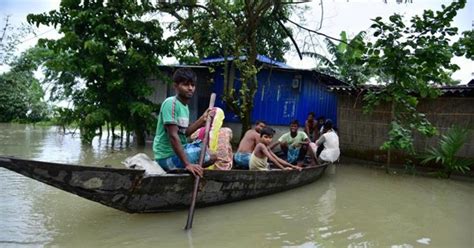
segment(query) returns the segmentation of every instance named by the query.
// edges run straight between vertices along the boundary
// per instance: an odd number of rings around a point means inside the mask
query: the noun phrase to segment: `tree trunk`
[[[138,147],[145,147],[145,134],[144,130],[142,130],[138,128],[136,129],[135,130],[135,135],[136,143]]]
[[[130,142],[130,131],[127,130],[126,133],[126,146],[129,146]]]
[[[250,112],[248,111],[241,119],[242,128],[241,131],[241,135],[240,139],[241,141],[247,130],[249,130],[251,127],[251,121]]]
[[[111,138],[112,136],[111,142],[111,146],[114,147],[115,141],[115,133],[114,135],[115,131],[115,126],[112,122],[111,124]]]
[[[123,125],[121,125],[120,140],[120,144],[123,144],[123,140],[124,130]]]
[[[391,163],[391,149],[388,149],[387,152],[387,157],[386,170],[385,168],[386,173],[387,173],[391,172],[389,170]],[[391,107],[391,121],[394,121],[395,117],[395,102],[396,101],[392,100]]]

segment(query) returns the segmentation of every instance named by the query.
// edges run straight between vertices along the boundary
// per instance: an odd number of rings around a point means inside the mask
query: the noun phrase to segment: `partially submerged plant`
[[[432,147],[428,149],[425,154],[420,156],[423,159],[420,164],[426,164],[433,161],[438,164],[441,164],[444,168],[444,172],[447,177],[449,177],[451,173],[455,171],[463,173],[463,174],[470,170],[470,166],[474,164],[474,160],[470,159],[462,158],[456,156],[456,155],[465,143],[470,135],[470,130],[462,128],[456,126],[452,126],[443,136],[442,134],[440,138],[438,147]]]

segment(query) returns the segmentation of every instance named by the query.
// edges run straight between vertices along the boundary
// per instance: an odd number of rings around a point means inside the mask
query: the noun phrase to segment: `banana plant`
[[[365,65],[364,55],[367,50],[364,40],[365,32],[360,32],[351,39],[348,38],[346,33],[344,30],[340,35],[341,42],[337,43],[332,40],[327,38],[325,39],[326,49],[330,55],[327,57],[321,54],[313,52],[303,52],[304,55],[315,58],[318,62],[320,66],[316,70],[331,75],[347,83],[355,88],[360,85],[368,81],[370,73]]]

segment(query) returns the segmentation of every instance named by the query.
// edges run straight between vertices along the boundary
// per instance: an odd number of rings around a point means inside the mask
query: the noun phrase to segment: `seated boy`
[[[268,127],[264,127],[260,132],[260,139],[254,150],[251,155],[249,165],[249,170],[269,170],[269,165],[267,161],[270,159],[275,165],[281,169],[286,170],[296,169],[301,170],[301,168],[293,165],[277,157],[268,147],[272,141],[273,136],[275,132],[274,130]]]
[[[251,154],[259,142],[260,138],[260,130],[266,126],[265,122],[261,121],[256,121],[255,128],[247,131],[242,139],[236,152],[234,156],[235,164],[238,169],[244,169],[249,170],[249,163]]]
[[[186,139],[199,128],[205,125],[208,115],[214,116],[212,110],[208,109],[198,120],[191,124],[189,122],[189,110],[188,105],[195,91],[197,76],[190,68],[179,68],[173,75],[173,85],[175,89],[176,95],[168,98],[161,104],[160,112],[158,116],[156,132],[153,144],[153,149],[156,161],[166,172],[175,169],[186,169],[194,175],[202,177],[203,173],[203,167],[198,164],[201,151],[201,143],[197,142],[188,144]],[[208,164],[212,163],[210,153],[206,153],[204,162]]]

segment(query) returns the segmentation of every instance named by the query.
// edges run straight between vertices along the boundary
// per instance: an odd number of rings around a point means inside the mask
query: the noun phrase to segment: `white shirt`
[[[338,136],[334,130],[329,130],[329,131],[325,133],[316,141],[316,145],[320,146],[320,145],[324,144],[324,148],[319,157],[324,161],[333,162],[337,160],[339,158],[340,154],[339,144],[339,140]]]

